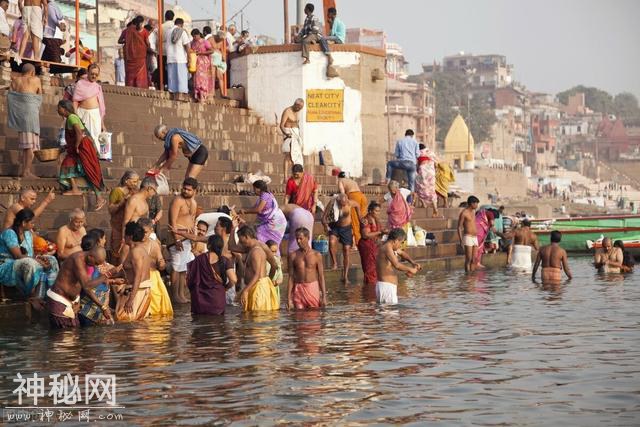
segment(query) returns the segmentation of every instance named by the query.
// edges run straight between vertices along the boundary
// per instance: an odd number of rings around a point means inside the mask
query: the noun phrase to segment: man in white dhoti
[[[303,143],[301,133],[299,127],[299,114],[304,106],[304,99],[298,98],[293,104],[284,110],[281,117],[280,126],[284,138],[282,147],[282,151],[284,156],[284,171],[289,171],[294,164],[304,165],[303,150]],[[285,173],[285,185],[287,178]]]
[[[97,81],[100,74],[100,67],[96,64],[91,64],[88,68],[88,72],[86,78],[82,78],[77,81],[73,96],[73,102],[77,114],[83,122],[87,130],[92,137],[98,153],[100,152],[99,140],[99,136],[101,132],[105,131],[104,123],[103,121],[106,109],[101,85]]]
[[[531,225],[530,220],[526,219],[521,222],[521,225],[515,231],[513,237],[513,245],[510,246],[507,262],[511,269],[516,270],[530,272],[532,268],[532,248],[538,249],[538,242],[537,237],[530,227]]]

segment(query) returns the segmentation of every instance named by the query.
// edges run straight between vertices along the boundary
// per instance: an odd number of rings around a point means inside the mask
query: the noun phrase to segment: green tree
[[[614,104],[612,95],[605,91],[594,87],[588,87],[581,85],[579,85],[557,94],[559,101],[567,106],[569,96],[571,96],[581,92],[585,94],[585,103],[588,108],[594,111],[607,114],[614,113]]]
[[[640,122],[640,109],[637,98],[632,94],[628,92],[623,92],[616,95],[613,100],[615,115],[622,119],[625,124],[630,125],[638,125]]]
[[[458,74],[438,72],[434,74],[433,79],[436,109],[437,140],[443,141],[455,117],[460,113],[467,123],[476,142],[479,143],[490,139],[492,125],[495,123],[496,119],[488,98],[477,96],[472,97],[469,102],[469,115],[467,111],[467,101],[469,94],[469,88],[464,77]]]

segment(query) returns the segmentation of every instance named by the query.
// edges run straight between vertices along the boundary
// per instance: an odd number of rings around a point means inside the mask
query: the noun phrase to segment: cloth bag
[[[98,155],[99,159],[105,161],[112,161],[112,143],[111,145],[112,137],[112,132],[100,132],[98,139],[100,149]]]
[[[157,185],[157,190],[156,192],[158,196],[165,196],[170,195],[170,189],[167,177],[161,172],[150,172],[152,171],[146,173],[146,176],[150,176],[154,177]]]
[[[406,242],[406,246],[409,247],[416,247],[417,243],[416,238],[414,234],[412,225],[410,223],[405,226],[406,236],[407,234]]]

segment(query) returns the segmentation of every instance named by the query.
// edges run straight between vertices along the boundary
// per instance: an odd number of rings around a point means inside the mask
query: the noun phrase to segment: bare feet
[[[310,61],[308,58],[304,60],[302,64],[305,65],[310,63]]]
[[[38,177],[38,176],[29,171],[25,171],[21,176],[23,178],[28,178],[37,179]]]
[[[329,270],[332,271],[338,270],[338,268],[337,264],[333,264]]]
[[[44,301],[40,298],[32,297],[34,298],[29,298],[29,302],[33,309],[37,311],[43,311],[45,307],[45,305]]]

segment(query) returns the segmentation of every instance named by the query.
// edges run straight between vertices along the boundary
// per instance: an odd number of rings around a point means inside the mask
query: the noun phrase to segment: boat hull
[[[587,240],[598,241],[603,235],[614,240],[636,240],[640,239],[640,228],[634,228],[628,229],[605,228],[583,229],[559,229],[562,233],[562,239],[560,246],[566,250],[572,252],[589,252],[586,242]],[[541,245],[545,245],[550,243],[550,234],[552,230],[547,230],[543,231],[535,231]]]

